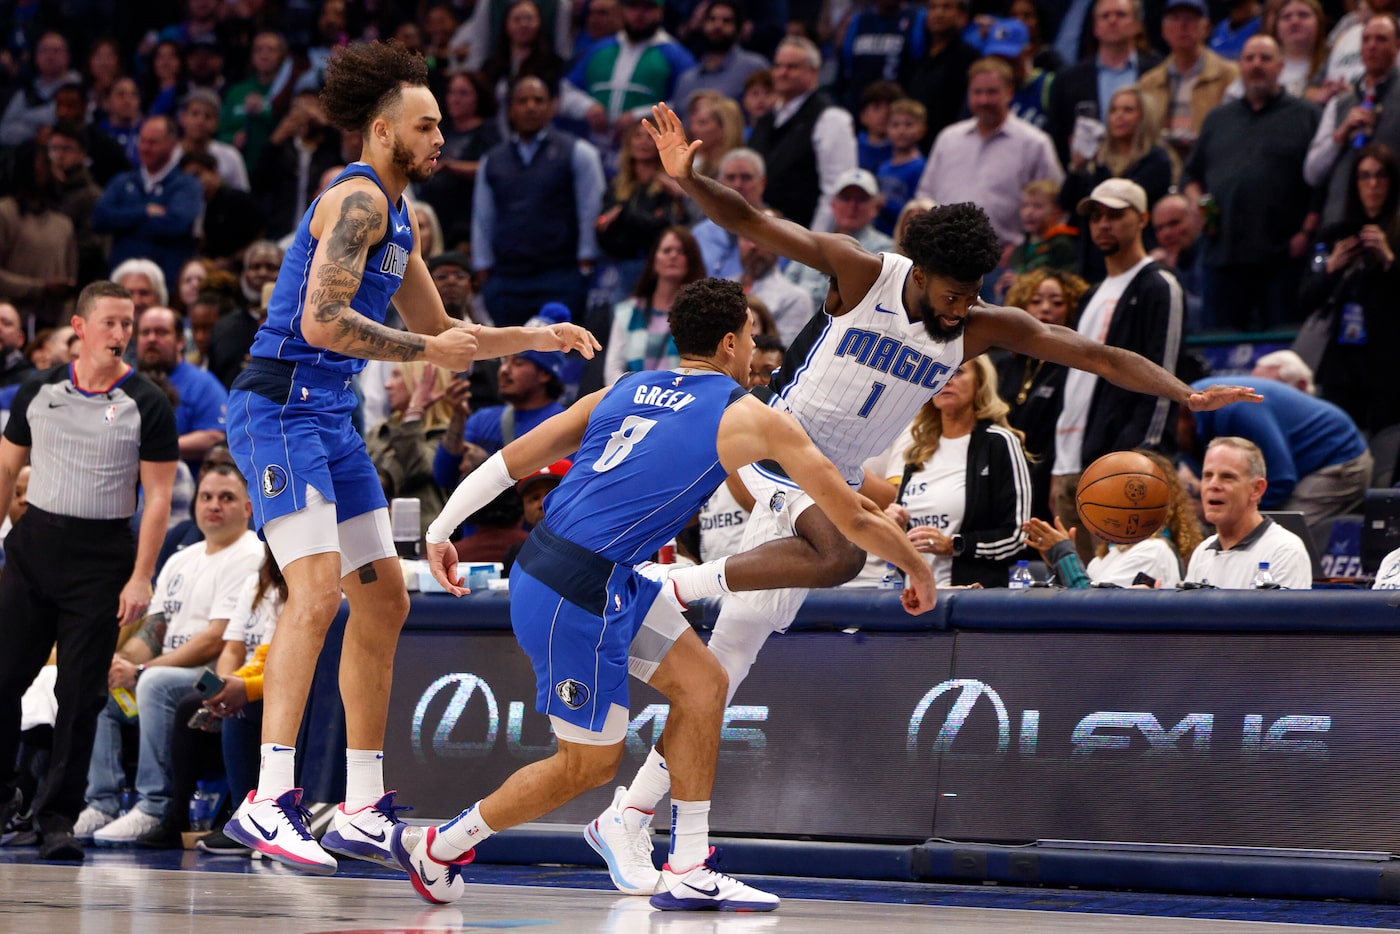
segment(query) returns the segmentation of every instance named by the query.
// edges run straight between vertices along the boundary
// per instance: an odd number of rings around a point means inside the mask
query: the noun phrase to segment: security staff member
[[[20,468],[30,463],[29,508],[6,539],[7,572],[0,580],[0,620],[4,620],[4,651],[0,653],[0,826],[8,821],[20,804],[14,793],[15,764],[20,732],[21,697],[57,641],[57,716],[47,782],[33,806],[35,828],[41,835],[41,860],[82,860],[83,852],[73,836],[73,822],[81,809],[98,713],[107,701],[107,675],[120,627],[141,618],[150,599],[150,581],[168,520],[172,486],[179,454],[173,410],[163,392],[122,360],[134,323],[134,302],[125,287],[101,280],[83,289],[71,322],[84,347],[78,360],[35,374],[18,391],[0,448],[0,515],[7,509]],[[132,539],[129,521],[135,510],[138,478],[146,496],[138,542]]]

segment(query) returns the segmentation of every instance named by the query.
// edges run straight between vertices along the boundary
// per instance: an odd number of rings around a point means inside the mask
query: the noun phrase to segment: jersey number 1
[[[885,389],[886,385],[879,382],[875,382],[868,397],[858,412],[858,416],[862,418],[867,418]]]
[[[592,466],[596,472],[604,472],[612,469],[622,462],[632,450],[656,424],[655,420],[634,415],[630,415],[623,420],[619,429],[611,434],[603,452]]]

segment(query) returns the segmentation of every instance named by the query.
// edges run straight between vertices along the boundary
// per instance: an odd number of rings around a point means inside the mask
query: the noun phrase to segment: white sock
[[[478,802],[447,823],[439,826],[433,844],[429,848],[429,855],[442,862],[450,862],[460,858],[463,854],[497,832],[488,825],[480,815],[480,800]]]
[[[671,847],[668,863],[672,870],[679,872],[693,868],[709,857],[708,827],[708,816],[710,809],[710,801],[681,801],[673,799],[672,809]]]
[[[727,583],[726,570],[727,556],[710,562],[690,567],[680,568],[670,572],[669,579],[675,585],[678,598],[685,604],[689,604],[698,599],[721,596],[732,593]]]
[[[639,769],[620,803],[621,808],[625,813],[629,808],[645,813],[653,813],[660,802],[670,791],[670,777],[663,757],[653,745],[643,765]]]
[[[383,778],[383,750],[368,750],[346,749],[347,773],[345,811],[352,812],[373,805],[384,795]]]
[[[295,786],[295,748],[274,743],[263,743],[260,748],[261,756],[259,776],[255,798],[259,800],[278,797]]]

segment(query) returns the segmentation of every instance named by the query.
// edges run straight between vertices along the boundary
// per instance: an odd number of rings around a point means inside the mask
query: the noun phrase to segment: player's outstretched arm
[[[478,342],[474,330],[454,327],[438,335],[427,337],[387,327],[355,311],[350,304],[361,285],[370,248],[381,239],[387,227],[387,202],[383,194],[369,182],[349,181],[330,189],[319,202],[310,229],[318,241],[310,267],[304,313],[300,324],[303,338],[309,343],[352,357],[393,361],[425,360],[452,369],[465,369],[471,362]]]
[[[708,217],[725,230],[750,239],[769,250],[836,278],[847,307],[853,307],[878,277],[881,266],[879,258],[861,248],[852,238],[833,234],[815,233],[795,223],[767,216],[752,206],[737,192],[692,170],[693,157],[701,142],[687,140],[680,118],[665,104],[653,106],[653,119],[642,123],[656,142],[664,168],[696,202]]]
[[[462,481],[426,532],[426,552],[432,574],[443,588],[459,597],[467,592],[456,572],[457,554],[449,539],[466,518],[489,503],[520,478],[535,472],[579,449],[592,410],[605,393],[606,389],[591,394],[515,440],[488,459]]]
[[[478,353],[485,358],[498,357],[527,350],[568,352],[576,349],[587,359],[592,359],[603,347],[592,333],[579,325],[568,323],[559,323],[541,327],[483,327],[478,334]]]
[[[815,502],[847,538],[860,547],[895,564],[908,575],[903,598],[905,609],[915,615],[931,610],[936,601],[936,588],[930,567],[916,551],[904,531],[893,523],[874,502],[852,490],[832,463],[821,453],[793,417],[769,408],[750,396],[729,409],[721,423],[718,448],[723,466],[731,470],[755,460],[774,459]]]
[[[1240,386],[1214,386],[1204,392],[1198,392],[1152,361],[1134,352],[1092,341],[1070,328],[1045,324],[1020,310],[979,304],[969,315],[966,331],[965,355],[970,358],[992,348],[1000,348],[1094,373],[1122,388],[1175,401],[1195,411],[1213,410],[1237,402],[1260,402],[1263,398],[1251,388]]]

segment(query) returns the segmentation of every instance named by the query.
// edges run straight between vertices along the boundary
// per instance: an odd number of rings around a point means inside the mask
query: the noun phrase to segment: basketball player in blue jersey
[[[350,381],[368,360],[420,361],[464,371],[477,355],[491,357],[529,350],[579,350],[590,358],[599,346],[587,332],[572,325],[499,329],[460,325],[448,317],[417,245],[415,213],[403,195],[408,185],[431,177],[442,143],[439,109],[428,87],[424,60],[396,43],[352,45],[332,59],[321,101],[332,124],[363,135],[363,159],[349,166],[308,209],[285,256],[263,324],[255,336],[249,366],[236,378],[228,403],[229,446],[254,495],[254,520],[287,576],[288,598],[266,661],[262,757],[258,783],[225,827],[228,836],[290,865],[315,872],[335,872],[336,861],[326,850],[397,866],[388,849],[389,832],[396,824],[393,794],[383,791],[382,750],[396,641],[408,610],[407,594],[390,531],[386,502],[374,467],[350,421],[356,402]],[[348,738],[346,800],[336,811],[322,848],[307,830],[294,777],[294,748],[318,655],[344,591],[351,605],[339,672]],[[391,297],[409,331],[383,325]]]
[[[521,478],[577,449],[573,467],[547,499],[546,520],[533,529],[510,575],[513,630],[537,672],[537,708],[549,717],[559,746],[555,755],[521,769],[496,790],[443,826],[396,830],[394,846],[417,891],[431,902],[460,898],[464,886],[457,870],[478,843],[500,830],[540,817],[580,794],[611,780],[622,757],[628,720],[628,674],[648,683],[670,699],[673,784],[671,851],[658,885],[645,891],[664,910],[772,910],[779,900],[707,866],[709,802],[726,693],[726,674],[685,620],[667,585],[632,568],[678,532],[728,473],[756,460],[773,459],[816,500],[843,535],[891,560],[911,575],[903,599],[912,614],[929,609],[934,578],[902,532],[874,504],[851,489],[793,419],[745,393],[753,346],[744,293],[737,283],[709,278],[684,287],[670,311],[670,331],[682,359],[677,369],[630,374],[506,446],[466,479],[427,531],[429,559],[435,577],[454,595],[464,593],[449,535],[462,520]]]
[[[818,313],[793,343],[781,369],[773,374],[769,404],[792,414],[853,487],[863,487],[863,460],[886,449],[966,360],[997,347],[1093,372],[1123,388],[1157,396],[1201,411],[1259,397],[1244,387],[1215,387],[1199,393],[1140,355],[1089,341],[1070,329],[1046,325],[1020,310],[986,306],[978,299],[983,277],[997,266],[1001,247],[982,209],[970,204],[943,205],[913,219],[901,248],[904,254],[870,254],[848,236],[816,233],[760,212],[734,191],[691,171],[693,155],[700,143],[688,141],[678,117],[662,103],[646,126],[657,143],[664,167],[711,220],[727,231],[832,277],[825,313]],[[770,633],[787,629],[810,587],[835,586],[857,574],[865,559],[802,490],[802,482],[769,464],[755,464],[739,474],[757,502],[745,529],[744,552],[719,561],[669,572],[681,601],[726,594],[708,648],[727,671],[731,699]],[[607,857],[615,885],[623,892],[635,892],[656,877],[649,844],[651,814],[670,786],[665,757],[671,739],[664,733],[629,787],[617,791],[613,805],[587,828],[588,842]],[[876,482],[863,489],[883,507],[893,500],[894,487]]]

